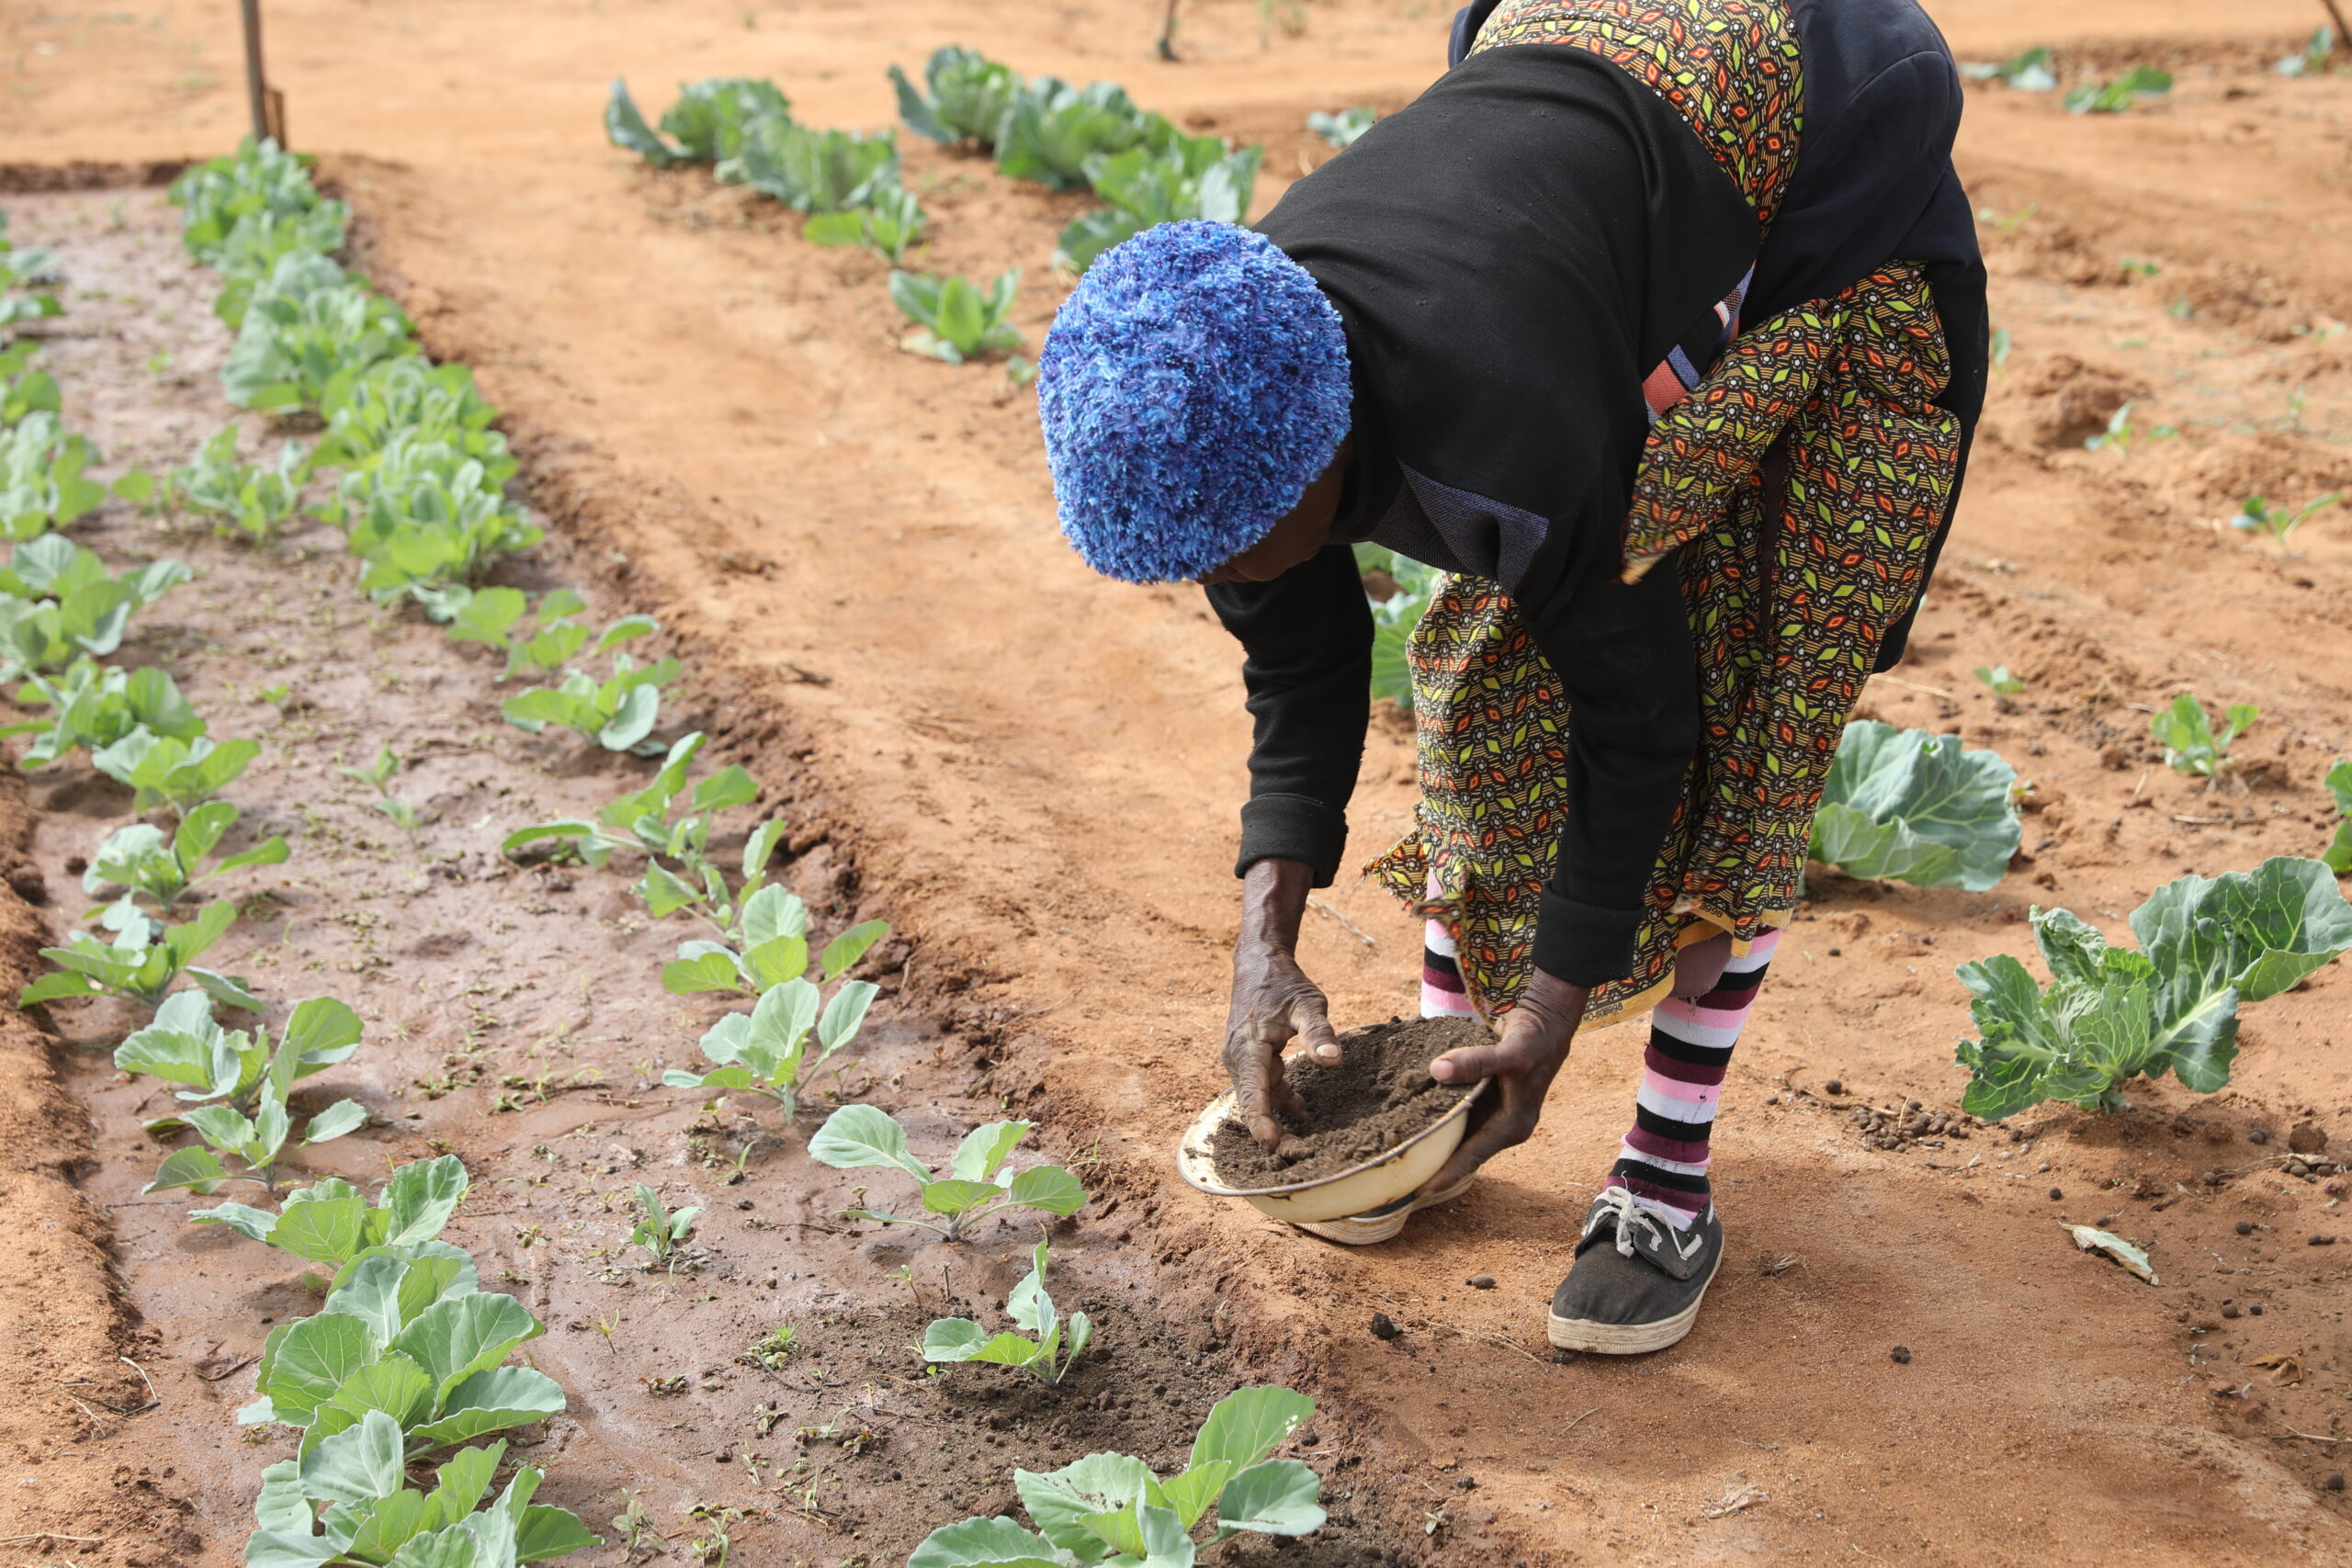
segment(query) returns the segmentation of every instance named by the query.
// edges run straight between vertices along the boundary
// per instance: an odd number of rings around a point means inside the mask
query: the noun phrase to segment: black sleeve
[[[1559,830],[1555,874],[1543,892],[1532,957],[1537,968],[1575,985],[1594,986],[1629,975],[1648,887],[1700,742],[1701,718],[1695,660],[1677,564],[1670,556],[1656,564],[1637,584],[1625,585],[1606,569],[1580,573],[1575,590],[1527,612],[1531,632],[1566,689],[1570,713],[1566,746],[1537,746],[1537,758],[1566,772],[1566,816]]]
[[[1213,608],[1243,646],[1247,705],[1255,721],[1250,801],[1244,806],[1237,876],[1261,858],[1295,859],[1315,867],[1315,886],[1330,886],[1341,862],[1346,837],[1345,811],[1361,763],[1368,716],[1373,626],[1367,599],[1350,546],[1337,542],[1269,583],[1224,583],[1205,590]]]

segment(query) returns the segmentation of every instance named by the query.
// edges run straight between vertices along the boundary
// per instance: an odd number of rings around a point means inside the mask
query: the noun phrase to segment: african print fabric
[[[1824,781],[1884,634],[1915,601],[1959,461],[1959,421],[1935,405],[1951,368],[1928,286],[1917,265],[1886,265],[1834,299],[1793,309],[1741,333],[1736,292],[1719,308],[1728,345],[1704,372],[1679,352],[1644,382],[1653,421],[1625,531],[1624,574],[1632,580],[1676,550],[1702,686],[1702,745],[1647,890],[1633,973],[1593,990],[1583,1025],[1593,1028],[1654,1005],[1670,990],[1677,948],[1727,931],[1741,955],[1790,918]],[[1422,795],[1415,829],[1365,869],[1453,936],[1459,983],[1472,1005],[1490,1018],[1511,1007],[1529,976],[1541,891],[1553,874],[1563,813],[1569,705],[1509,593],[1489,580],[1453,576],[1422,616],[1410,643]],[[1474,47],[1551,41],[1597,53],[1644,81],[1683,115],[1767,223],[1792,170],[1801,130],[1802,73],[1792,17],[1766,0],[1505,0]]]

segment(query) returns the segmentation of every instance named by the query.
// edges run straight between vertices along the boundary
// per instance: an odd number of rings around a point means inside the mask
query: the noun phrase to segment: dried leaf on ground
[[[2087,1225],[2066,1225],[2080,1250],[2102,1252],[2154,1287],[2159,1282],[2152,1268],[2146,1250],[2109,1232]]]

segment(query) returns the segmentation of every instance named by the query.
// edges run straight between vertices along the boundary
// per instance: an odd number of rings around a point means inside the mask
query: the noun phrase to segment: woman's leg
[[[1623,1136],[1620,1156],[1603,1187],[1627,1189],[1636,1204],[1680,1230],[1689,1229],[1709,1204],[1710,1136],[1729,1058],[1752,1007],[1780,934],[1775,931],[1756,941],[1748,953],[1730,958],[1710,990],[1692,999],[1670,998],[1657,1005],[1633,1126]]]
[[[1458,967],[1456,942],[1440,921],[1432,919],[1427,922],[1421,979],[1420,1016],[1424,1018],[1474,1017]]]

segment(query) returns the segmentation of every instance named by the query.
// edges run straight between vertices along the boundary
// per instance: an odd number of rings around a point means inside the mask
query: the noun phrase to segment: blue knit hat
[[[1329,464],[1351,426],[1351,384],[1341,320],[1308,273],[1261,234],[1227,222],[1185,220],[1159,224],[1102,254],[1058,311],[1039,355],[1038,406],[1063,533],[1092,569],[1133,583],[1191,580],[1259,542]]]

